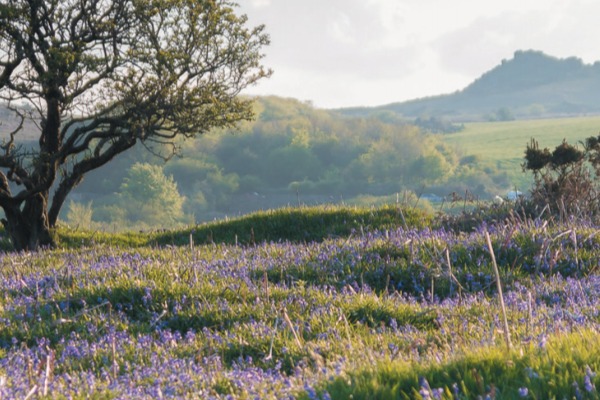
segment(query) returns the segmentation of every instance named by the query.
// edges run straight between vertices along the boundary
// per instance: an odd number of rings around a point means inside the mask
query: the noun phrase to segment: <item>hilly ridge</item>
[[[341,114],[355,116],[365,116],[391,113],[405,118],[432,117],[444,118],[455,121],[476,121],[558,117],[600,113],[600,62],[586,64],[580,59],[573,57],[559,59],[534,50],[520,51],[515,52],[512,59],[503,61],[497,66],[484,74],[462,90],[449,94],[418,99],[369,108],[363,107],[340,109]]]

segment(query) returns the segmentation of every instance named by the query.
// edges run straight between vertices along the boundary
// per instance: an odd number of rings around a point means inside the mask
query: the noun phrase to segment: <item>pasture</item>
[[[528,190],[530,184],[529,177],[521,172],[525,149],[531,138],[536,138],[541,148],[547,147],[551,150],[565,139],[571,144],[575,144],[591,136],[597,136],[600,132],[600,116],[588,116],[584,117],[493,122],[466,123],[463,131],[446,135],[443,140],[459,149],[465,155],[478,155],[488,162],[509,175],[515,187],[522,191]]]
[[[61,399],[258,399],[428,399],[599,398],[600,342],[600,280],[598,276],[599,230],[588,224],[555,225],[514,217],[499,225],[486,225],[465,233],[441,228],[419,211],[389,207],[381,209],[308,208],[283,210],[225,222],[220,229],[238,232],[252,231],[253,241],[224,239],[220,244],[216,228],[111,237],[61,231],[59,241],[69,247],[35,253],[3,254],[0,260],[0,398]],[[315,236],[292,234],[288,226],[301,228],[299,232],[321,231]],[[265,239],[257,226],[264,224],[271,226],[272,235]],[[486,244],[486,231],[491,238],[492,251]],[[172,244],[160,243],[160,237],[169,237]]]

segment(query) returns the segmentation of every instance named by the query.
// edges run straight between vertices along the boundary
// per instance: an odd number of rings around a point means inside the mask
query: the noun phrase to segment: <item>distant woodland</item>
[[[62,218],[70,224],[110,229],[146,229],[190,224],[258,210],[288,205],[334,203],[374,204],[397,201],[426,205],[426,198],[443,197],[454,192],[480,198],[488,198],[509,188],[506,176],[475,155],[463,154],[442,142],[440,133],[384,115],[377,117],[347,117],[333,111],[319,110],[297,100],[267,97],[256,99],[256,120],[242,124],[237,130],[213,132],[193,141],[181,142],[179,151],[181,155],[165,163],[142,147],[119,158],[109,165],[89,175],[74,193]]]
[[[141,146],[88,176],[72,195],[60,218],[71,225],[111,230],[168,228],[289,205],[306,205],[337,203],[369,205],[399,201],[429,207],[428,200],[438,201],[448,198],[490,199],[513,189],[505,171],[499,171],[497,163],[452,147],[443,138],[463,129],[463,121],[500,121],[600,113],[600,63],[587,65],[577,58],[558,59],[536,51],[517,51],[512,60],[505,60],[461,91],[452,94],[370,108],[322,110],[300,101],[274,97],[257,98],[255,104],[256,120],[242,123],[237,130],[212,132],[195,140],[178,143],[180,156],[165,162]],[[16,122],[4,117],[0,132],[10,129]]]

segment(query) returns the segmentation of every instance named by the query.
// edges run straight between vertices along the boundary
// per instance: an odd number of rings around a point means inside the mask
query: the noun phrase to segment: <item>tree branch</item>
[[[117,155],[129,149],[135,145],[136,140],[130,138],[123,137],[114,141],[108,149],[102,153],[94,157],[85,159],[80,161],[73,166],[71,173],[65,176],[59,184],[57,189],[54,194],[49,212],[49,220],[51,225],[55,224],[58,218],[59,213],[67,196],[75,186],[81,182],[85,174],[90,171],[98,168],[108,163]]]

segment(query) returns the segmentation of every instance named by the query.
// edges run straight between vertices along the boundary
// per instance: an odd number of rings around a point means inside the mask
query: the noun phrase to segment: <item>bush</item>
[[[597,181],[600,171],[600,136],[587,138],[581,150],[564,141],[551,152],[547,147],[542,150],[534,139],[527,145],[523,167],[524,172],[533,172],[534,182],[531,192],[531,202],[538,207],[547,207],[553,215],[559,215],[564,218],[569,215],[580,217],[592,217],[597,216],[600,210],[599,193]],[[590,165],[595,172],[590,171]]]

